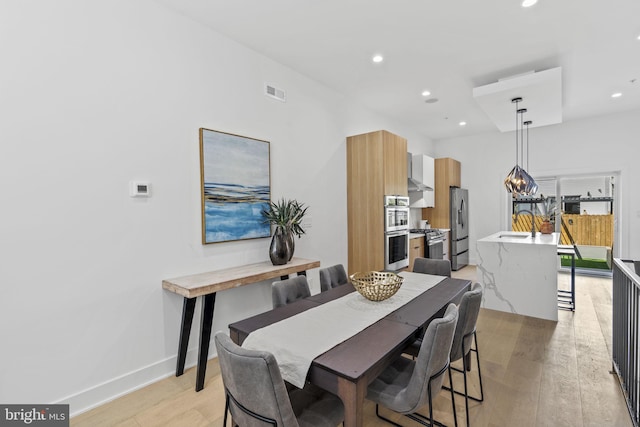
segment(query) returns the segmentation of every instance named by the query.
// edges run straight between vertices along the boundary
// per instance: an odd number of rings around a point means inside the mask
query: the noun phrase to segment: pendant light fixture
[[[505,186],[508,192],[512,193],[514,199],[518,195],[531,195],[535,193],[538,187],[534,180],[526,171],[523,167],[524,165],[524,161],[522,160],[523,166],[520,166],[520,157],[524,158],[523,139],[523,133],[522,114],[528,110],[518,108],[518,103],[522,102],[522,98],[514,98],[511,102],[516,104],[516,127],[515,131],[516,137],[516,164],[504,181]],[[518,136],[518,132],[520,129],[520,139]]]

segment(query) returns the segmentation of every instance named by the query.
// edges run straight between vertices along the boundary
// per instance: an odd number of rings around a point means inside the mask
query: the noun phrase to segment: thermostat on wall
[[[143,181],[130,181],[130,197],[150,197],[150,183]]]

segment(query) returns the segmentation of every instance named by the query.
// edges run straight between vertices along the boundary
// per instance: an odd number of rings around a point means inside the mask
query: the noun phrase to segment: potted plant
[[[300,237],[305,232],[302,226],[302,220],[308,208],[296,200],[288,200],[283,198],[276,202],[270,202],[268,209],[262,210],[262,214],[265,219],[265,223],[269,223],[275,226],[275,228],[270,247],[269,255],[271,260],[274,265],[279,265],[286,264],[293,256],[295,246],[294,239],[294,235]]]
[[[555,216],[556,203],[555,198],[550,197],[546,197],[541,194],[542,201],[542,205],[541,207],[543,219],[540,228],[540,232],[543,234],[550,234],[554,232],[554,227],[550,220]]]

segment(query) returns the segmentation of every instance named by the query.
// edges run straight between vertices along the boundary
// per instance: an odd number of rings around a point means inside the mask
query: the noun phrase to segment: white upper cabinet
[[[435,163],[434,158],[425,155],[417,154],[413,156],[413,171],[412,169],[413,178],[418,180],[422,182],[425,186],[433,190],[435,183]]]
[[[421,191],[413,191],[409,193],[411,207],[434,207],[434,192],[433,190],[435,186],[435,163],[433,158],[422,154],[416,154],[412,156],[412,165],[411,176],[413,180],[422,184]]]

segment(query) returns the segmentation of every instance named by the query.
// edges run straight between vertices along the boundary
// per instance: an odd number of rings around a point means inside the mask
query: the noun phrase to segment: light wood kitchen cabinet
[[[409,262],[408,271],[413,271],[414,262],[416,258],[423,258],[425,255],[425,239],[424,235],[419,237],[410,239],[409,248]]]
[[[435,160],[435,206],[432,208],[424,208],[422,212],[422,217],[430,222],[432,227],[437,228],[450,229],[450,194],[449,190],[450,186],[461,187],[461,166],[459,161],[451,158],[440,158]]]
[[[384,177],[383,181],[384,191],[384,195],[397,195],[408,196],[407,165],[406,159],[407,157],[407,140],[386,131],[378,131],[381,133],[383,152],[383,165]]]
[[[400,195],[407,196],[407,139],[382,130],[365,134],[347,137],[347,198],[348,220],[348,269],[350,275],[355,272],[378,271],[384,270],[384,195]]]

